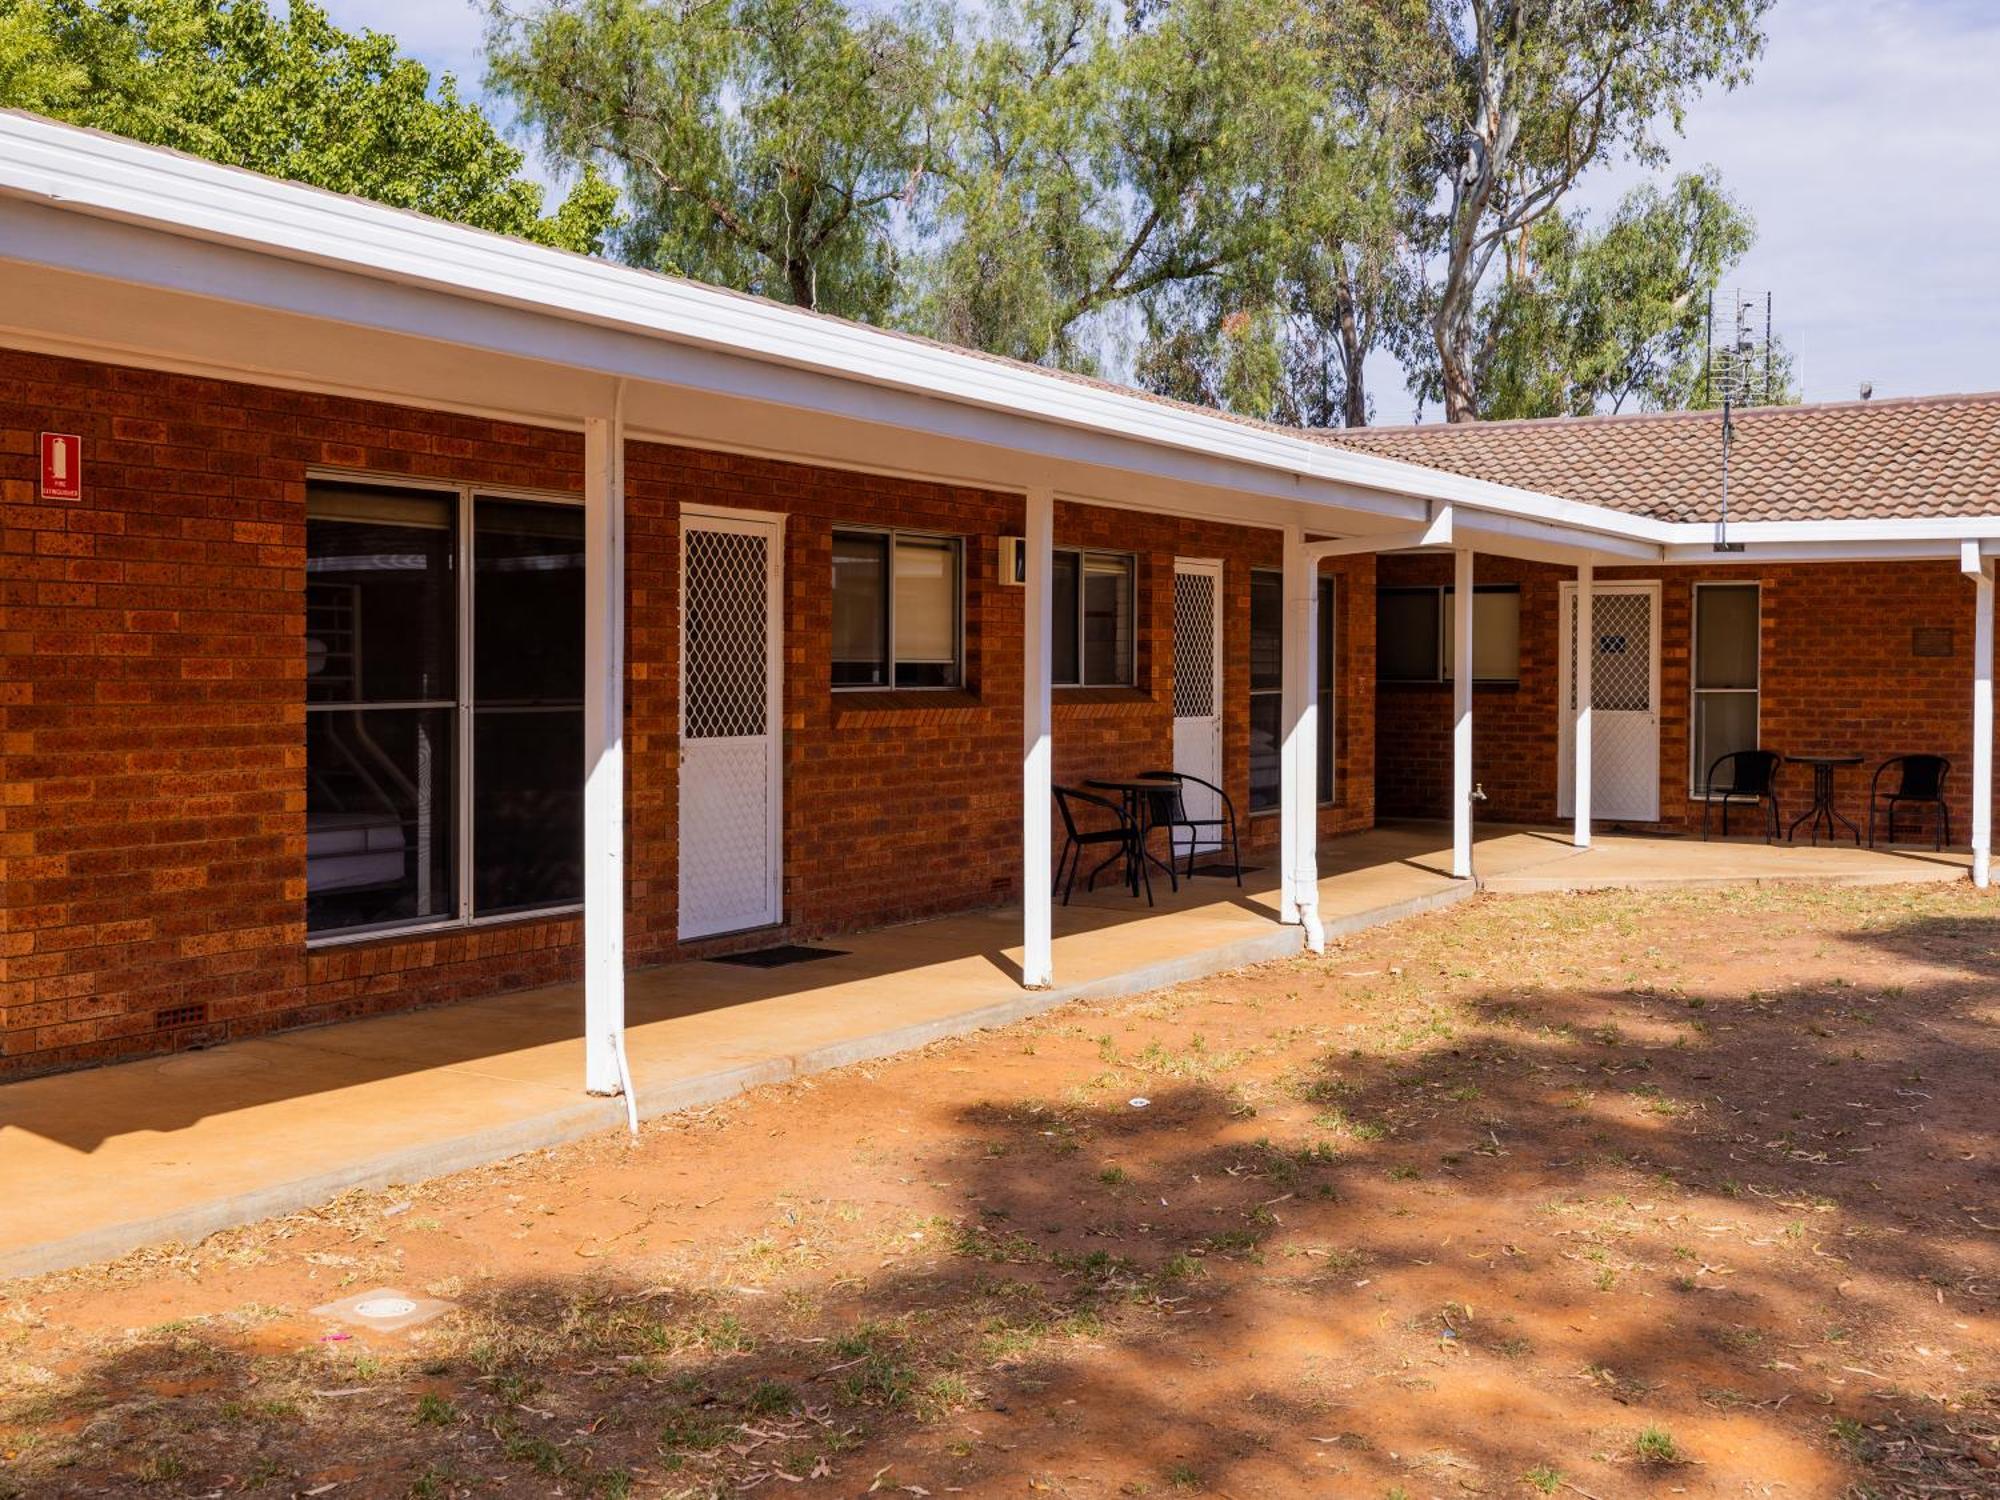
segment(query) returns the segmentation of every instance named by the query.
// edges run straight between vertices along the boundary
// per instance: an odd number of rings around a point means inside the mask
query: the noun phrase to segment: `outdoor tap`
[[[1468,800],[1475,805],[1489,800],[1483,790],[1483,784],[1476,782],[1469,796]]]

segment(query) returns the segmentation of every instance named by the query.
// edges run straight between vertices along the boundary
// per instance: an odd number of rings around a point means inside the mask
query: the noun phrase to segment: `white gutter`
[[[1603,560],[1675,562],[1775,560],[1777,547],[1825,547],[1811,556],[1871,556],[1870,544],[2000,537],[2000,518],[1735,523],[1730,531],[1747,553],[1713,554],[1707,522],[1670,522],[1371,454],[1316,437],[1236,421],[1025,366],[448,223],[14,111],[0,110],[0,205],[11,198],[395,284],[459,303],[475,301],[575,323],[665,339],[675,344],[1249,466],[1270,473],[1462,507],[1462,526],[1584,553],[1603,537]],[[552,347],[546,358],[575,365],[578,350]]]
[[[15,112],[0,110],[0,197],[12,197],[442,293],[653,336],[730,354],[1062,424],[1356,488],[1453,503],[1629,538],[1658,524],[1605,508],[1452,474],[1161,402],[1119,390],[461,226]]]

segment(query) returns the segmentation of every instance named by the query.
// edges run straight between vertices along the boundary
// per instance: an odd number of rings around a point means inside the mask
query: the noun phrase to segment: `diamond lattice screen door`
[[[1654,822],[1659,816],[1660,586],[1655,582],[1597,584],[1593,590],[1592,722],[1592,821]],[[1560,655],[1560,750],[1558,816],[1573,815],[1577,608],[1575,584],[1562,584],[1560,611],[1566,648]]]
[[[683,515],[681,746],[679,778],[679,935],[684,939],[775,924],[781,919],[782,806],[781,609],[782,521],[776,516],[685,511]]]
[[[1176,559],[1174,577],[1174,769],[1220,786],[1223,782],[1223,748],[1222,563],[1212,560]],[[1201,787],[1187,786],[1183,799],[1190,816],[1199,819],[1218,817],[1221,806],[1215,794]],[[1202,830],[1195,849],[1218,850],[1222,842],[1214,830]]]

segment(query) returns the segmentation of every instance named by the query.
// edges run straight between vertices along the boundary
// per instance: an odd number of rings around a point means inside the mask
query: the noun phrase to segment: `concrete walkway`
[[[191,1053],[0,1086],[0,1275],[24,1275],[104,1258],[145,1243],[185,1239],[321,1201],[349,1187],[412,1181],[623,1125],[623,1102],[582,1096],[581,992],[563,985],[405,1015],[343,1024]],[[629,985],[629,1051],[641,1115],[650,1116],[1041,1012],[1074,999],[1134,993],[1300,951],[1299,930],[1277,925],[1275,860],[1238,890],[1227,881],[1201,877],[1154,909],[1105,889],[1056,911],[1056,990],[1021,991],[1018,910],[972,914],[828,940],[842,955],[771,971],[702,961],[637,972]],[[1475,861],[1483,885],[1509,891],[1795,879],[1868,883],[1964,877],[1966,858],[1610,836],[1580,853],[1558,831],[1485,829]],[[1321,911],[1332,936],[1448,905],[1473,892],[1449,877],[1449,831],[1436,825],[1394,825],[1330,843],[1322,851]]]

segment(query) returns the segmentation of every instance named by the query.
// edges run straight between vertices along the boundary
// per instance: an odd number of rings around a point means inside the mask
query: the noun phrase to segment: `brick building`
[[[1020,902],[1027,984],[1049,981],[1051,787],[1174,767],[1224,790],[1252,855],[1284,870],[1286,917],[1315,933],[1318,843],[1395,815],[1451,817],[1468,874],[1472,786],[1488,818],[1689,827],[1711,753],[1741,747],[1951,756],[1954,835],[1984,853],[1990,810],[1991,551],[2000,545],[2000,397],[1740,416],[1737,553],[1712,549],[1713,416],[1323,434],[1290,432],[523,244],[12,114],[0,118],[0,1078],[582,977],[591,1088],[613,1090],[627,968]]]

